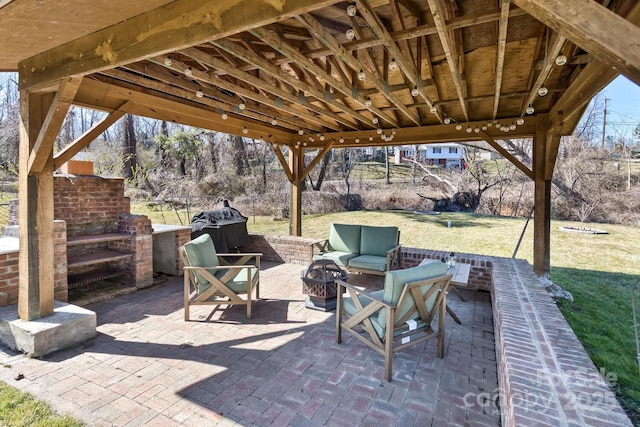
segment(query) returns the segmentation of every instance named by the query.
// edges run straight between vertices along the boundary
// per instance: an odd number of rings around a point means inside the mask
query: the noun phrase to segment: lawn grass
[[[32,396],[2,382],[0,382],[0,426],[31,427],[68,427],[83,426],[81,422],[68,416],[58,415],[44,402],[36,399]]]
[[[597,367],[616,383],[615,391],[620,401],[636,425],[640,425],[640,384],[631,306],[631,287],[640,280],[640,228],[620,225],[582,224],[565,221],[551,221],[551,280],[573,293],[574,302],[559,300],[559,307]],[[438,215],[424,215],[406,211],[356,211],[304,216],[302,225],[303,237],[326,238],[330,222],[376,225],[397,225],[401,231],[401,245],[410,247],[507,257],[512,256],[527,219],[460,213],[442,213]],[[248,221],[248,230],[253,233],[288,234],[289,220],[277,220],[257,216],[254,224],[252,218]],[[533,222],[530,221],[516,257],[533,262]],[[563,232],[561,226],[581,226],[608,230],[609,234],[599,235]]]

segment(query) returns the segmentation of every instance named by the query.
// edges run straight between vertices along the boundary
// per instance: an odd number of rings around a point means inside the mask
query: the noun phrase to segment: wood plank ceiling
[[[575,92],[592,95],[617,75],[616,71],[509,1],[483,0],[357,0],[317,2],[296,14],[257,25],[168,52],[159,45],[156,54],[86,73],[75,95],[74,104],[121,114],[126,112],[173,121],[287,145],[302,145],[308,148],[324,146],[330,139],[335,146],[384,145],[477,139],[532,136],[535,131],[535,116],[540,113],[563,113],[563,118],[554,123],[556,133],[567,134],[573,130],[587,101]],[[599,3],[623,17],[638,8],[635,1],[605,0]],[[104,25],[83,23],[71,38]],[[21,3],[17,0],[0,9],[0,21],[4,10]],[[156,1],[148,6],[162,8],[165,1]],[[128,15],[144,12],[131,6]],[[0,61],[0,69],[13,67]],[[127,17],[115,14],[111,21]]]

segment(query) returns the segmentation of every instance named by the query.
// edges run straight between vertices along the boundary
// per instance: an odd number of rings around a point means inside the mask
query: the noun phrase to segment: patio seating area
[[[88,306],[98,315],[98,337],[81,346],[55,353],[41,360],[27,358],[0,347],[0,379],[49,402],[56,410],[71,414],[92,425],[232,425],[356,425],[362,423],[392,425],[499,425],[500,412],[492,406],[465,405],[464,397],[474,401],[479,394],[498,388],[490,297],[487,292],[465,292],[465,303],[452,296],[448,301],[463,322],[458,326],[448,315],[444,359],[438,359],[435,340],[417,345],[395,355],[392,383],[384,381],[384,359],[351,336],[344,335],[342,344],[337,344],[335,338],[335,314],[305,308],[300,277],[301,265],[267,263],[261,266],[261,299],[254,304],[252,319],[247,320],[244,305],[216,311],[211,319],[207,318],[212,307],[192,307],[192,322],[184,322],[182,304],[182,277],[159,276],[154,287]],[[25,377],[16,381],[18,373]]]
[[[571,426],[632,425],[604,380],[527,261],[462,254],[461,259],[472,264],[476,282],[490,271],[490,292],[469,288],[448,294],[447,304],[461,321],[460,325],[447,313],[443,360],[437,357],[436,339],[414,345],[394,355],[392,382],[384,381],[384,357],[346,333],[341,344],[336,343],[335,313],[306,308],[301,279],[302,264],[261,262],[261,300],[254,302],[251,319],[247,319],[245,306],[221,307],[193,306],[190,322],[184,322],[182,277],[156,275],[153,287],[86,306],[97,313],[99,336],[87,342],[37,360],[0,347],[0,380],[47,401],[58,411],[68,413],[92,425],[378,425]],[[383,276],[351,275],[349,283],[374,291],[382,288]],[[437,257],[435,252],[405,248],[405,262],[410,265],[417,259]],[[258,242],[274,241],[285,254],[287,245],[306,243],[293,237],[270,239],[262,235]]]

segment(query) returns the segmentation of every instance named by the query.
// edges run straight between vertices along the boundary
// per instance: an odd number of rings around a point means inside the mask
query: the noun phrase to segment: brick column
[[[175,264],[176,262],[175,269],[176,275],[183,276],[183,269],[184,265],[181,258],[179,248],[183,246],[186,243],[191,240],[191,229],[184,229],[182,230],[178,230],[174,233],[175,239]]]
[[[66,222],[62,220],[54,220],[54,256],[55,260],[54,281],[54,299],[59,301],[68,302],[67,250],[67,235]]]
[[[153,285],[153,250],[152,227],[151,222],[146,216],[121,213],[118,216],[118,231],[123,234],[128,234],[132,236],[131,241],[122,245],[129,246],[127,250],[133,254],[133,256],[128,268],[130,276],[138,289]]]

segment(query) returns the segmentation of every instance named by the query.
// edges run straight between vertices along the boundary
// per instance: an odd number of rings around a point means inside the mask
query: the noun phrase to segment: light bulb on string
[[[544,96],[548,93],[548,89],[544,86],[541,86],[538,90],[537,92],[539,96],[543,97]]]
[[[462,125],[460,124],[456,124],[456,130],[460,131],[461,129],[462,131]]]
[[[305,132],[301,129],[299,129],[298,132],[299,135],[303,135],[304,133]]]
[[[365,106],[369,108],[372,106],[372,102],[371,99],[366,99],[365,102]]]
[[[223,120],[227,120],[228,118],[228,116],[226,112],[224,113],[222,113],[221,117]]]
[[[360,70],[358,74],[358,79],[362,81],[365,80],[366,76],[364,71],[362,70]]]
[[[398,67],[396,62],[395,59],[393,59],[389,62],[388,67],[389,71],[395,71],[397,68]]]
[[[471,133],[472,131],[472,129],[469,125],[466,129],[467,134],[468,133]]]
[[[567,57],[561,52],[557,58],[556,56],[555,63],[556,65],[561,66],[565,65],[567,62]]]
[[[246,107],[246,106],[242,101],[238,106],[238,107],[240,110],[244,110]]]
[[[378,117],[373,117],[372,121],[373,123],[374,124],[378,124],[379,120]]]
[[[444,120],[444,124],[448,124],[447,125],[451,123],[451,119],[449,117],[445,117]]]
[[[357,7],[354,5],[352,4],[347,7],[346,12],[349,17],[353,17],[355,16],[357,12]]]
[[[411,91],[411,96],[413,97],[417,97],[419,95],[419,91],[417,86],[415,86]]]
[[[521,117],[517,119],[516,122],[517,125],[523,125],[525,122],[525,120]]]
[[[535,110],[532,104],[528,104],[530,105],[525,109],[526,113],[530,115],[534,113],[535,111]]]
[[[190,67],[188,68],[184,71],[184,73],[187,77],[191,77],[193,74],[192,70]]]
[[[242,128],[244,129],[242,130],[243,134],[247,134],[248,132],[248,130],[246,126]]]
[[[172,59],[168,57],[164,59],[164,65],[167,66],[171,66],[172,64]]]
[[[197,92],[196,90],[196,97],[198,98],[202,98],[204,95],[202,91],[198,90]]]
[[[355,30],[354,32],[353,28],[349,28],[346,32],[345,34],[347,38],[347,39],[352,40],[355,38]]]
[[[274,118],[271,120],[271,124],[274,126],[278,125],[276,124],[278,123],[276,118]]]
[[[437,113],[437,107],[435,106],[431,106],[430,109],[430,113],[435,114]]]

